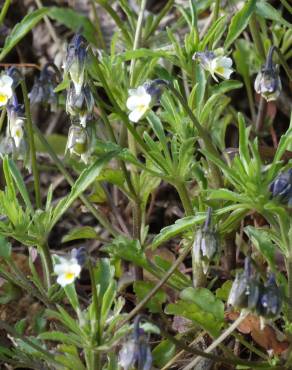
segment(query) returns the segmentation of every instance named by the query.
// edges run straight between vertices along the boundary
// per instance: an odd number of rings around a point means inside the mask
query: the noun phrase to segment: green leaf
[[[162,341],[156,346],[152,352],[153,359],[154,365],[160,369],[170,361],[171,359],[175,354],[176,348],[174,344],[170,341],[166,339]]]
[[[236,39],[244,30],[247,26],[250,18],[255,9],[257,0],[248,0],[240,11],[235,14],[230,23],[230,24],[224,46],[227,50]]]
[[[217,19],[212,25],[209,29],[205,36],[200,44],[200,50],[205,50],[207,47],[209,42],[212,41],[216,36],[215,43],[216,43],[217,38],[224,33],[226,26],[226,24],[227,16],[221,16],[223,17]],[[213,48],[214,47],[210,48],[213,49]]]
[[[235,80],[227,80],[220,82],[221,83],[214,85],[216,86],[212,89],[212,93],[217,94],[224,94],[230,91],[241,88],[243,86],[242,82]]]
[[[11,245],[6,238],[2,235],[0,235],[0,257],[5,258],[3,259],[8,259],[11,255]]]
[[[112,254],[124,260],[132,262],[136,265],[142,267],[147,268],[148,264],[146,257],[138,240],[132,240],[122,236],[118,236],[111,244],[106,245],[103,249]]]
[[[158,235],[156,236],[151,244],[152,249],[156,249],[160,245],[170,239],[177,235],[182,233],[192,227],[203,222],[206,217],[206,212],[202,213],[199,213],[195,216],[190,216],[182,218],[176,221],[175,224],[166,227],[162,229]],[[233,206],[228,206],[220,209],[214,212],[214,215],[220,215],[231,211],[237,208],[239,205],[231,205]]]
[[[233,283],[231,280],[228,280],[224,282],[221,287],[216,290],[216,297],[221,300],[226,302],[228,299],[229,293],[231,289],[231,287]]]
[[[166,301],[167,297],[165,292],[161,289],[147,302],[147,303],[145,307],[147,307],[151,313],[157,313],[162,312],[162,304]],[[133,286],[135,294],[137,295],[139,303],[141,301],[142,301],[145,296],[157,285],[152,282],[140,281],[135,281]]]
[[[77,335],[73,333],[68,334],[63,332],[57,331],[50,331],[48,332],[44,332],[38,335],[38,338],[44,340],[55,341],[66,344],[73,345],[74,345],[80,348],[84,348],[85,347],[85,343],[79,339],[82,339]]]
[[[249,132],[247,128],[246,127],[245,121],[243,116],[240,112],[239,114],[238,112],[239,135],[239,148],[240,158],[244,166],[246,173],[249,173],[249,165],[251,160],[249,150],[248,144],[249,142]]]
[[[60,201],[54,210],[52,219],[51,224],[52,228],[59,219],[67,210],[76,199],[87,189],[100,173],[105,165],[110,161],[113,157],[118,155],[119,151],[114,151],[106,154],[100,158],[99,158],[91,165],[82,172],[71,189],[71,191],[67,197]]]
[[[62,238],[62,243],[63,243],[74,240],[85,239],[94,239],[98,238],[98,235],[94,228],[89,226],[85,226],[81,227],[77,227],[73,229],[67,234]]]
[[[108,315],[112,307],[114,301],[116,297],[117,289],[117,284],[115,280],[111,280],[103,296],[102,300],[101,311],[101,315],[100,322],[101,328],[103,328],[108,318]]]
[[[48,16],[51,18],[63,24],[67,27],[71,29],[76,32],[81,29],[83,30],[82,33],[85,38],[91,43],[96,46],[98,46],[97,41],[95,36],[96,32],[95,28],[89,19],[85,16],[77,12],[72,9],[60,7],[52,7],[49,9]]]
[[[249,198],[242,194],[239,194],[227,189],[212,189],[212,190],[208,198],[209,199],[211,200],[212,199],[224,200],[241,203],[247,203],[249,200]]]
[[[222,301],[218,299],[206,288],[187,288],[181,292],[181,299],[177,303],[168,305],[165,310],[167,314],[172,314],[184,317],[191,320],[209,332],[212,336],[216,337],[220,334],[220,330],[224,322],[224,305]]]
[[[22,21],[16,24],[10,33],[8,37],[6,37],[4,45],[0,54],[0,62],[8,54],[15,45],[17,45],[20,40],[48,13],[49,9],[47,8],[43,8],[35,11],[31,13],[26,15],[22,20]]]
[[[71,305],[74,309],[76,312],[80,310],[78,297],[76,291],[74,282],[70,284],[69,284],[64,287],[64,290],[68,299],[69,300]]]
[[[21,174],[19,170],[15,164],[10,158],[8,161],[8,163],[9,169],[12,176],[21,195],[24,201],[26,206],[30,211],[32,213],[33,213],[33,209],[29,196],[27,189],[24,182]],[[7,158],[3,159],[6,160]]]
[[[275,262],[275,257],[276,247],[274,243],[272,241],[269,232],[263,229],[257,229],[251,226],[244,227],[244,231],[255,246],[261,253],[264,256],[272,270],[275,271],[276,267]]]
[[[256,6],[256,14],[266,19],[272,20],[279,24],[289,27],[287,28],[291,28],[292,24],[287,21],[281,16],[280,11],[276,9],[270,4],[266,1],[257,1]]]
[[[189,301],[195,303],[207,312],[212,313],[216,320],[223,322],[224,320],[224,305],[220,299],[216,298],[210,290],[206,288],[192,288],[190,287],[185,289],[181,292],[180,297],[183,300]]]

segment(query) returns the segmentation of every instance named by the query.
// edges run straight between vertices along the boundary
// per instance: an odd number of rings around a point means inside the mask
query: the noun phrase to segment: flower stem
[[[2,25],[2,23],[3,23],[6,16],[8,10],[11,3],[11,0],[5,0],[5,2],[3,6],[2,7],[0,15],[0,25]]]
[[[290,81],[292,81],[292,74],[291,70],[279,48],[275,47],[274,48],[274,49],[277,53],[281,63]]]
[[[30,154],[32,170],[34,181],[34,186],[35,194],[36,206],[39,210],[41,207],[41,199],[40,186],[39,173],[37,164],[36,153],[34,138],[32,123],[32,120],[30,108],[30,103],[28,97],[27,87],[24,79],[21,79],[21,87],[24,101],[25,111],[27,123],[29,143],[30,150]]]
[[[101,334],[100,320],[101,316],[100,307],[98,296],[97,285],[93,268],[92,263],[89,256],[88,259],[88,268],[89,270],[92,289],[92,301],[94,317],[91,320],[91,334],[92,338],[91,339],[92,349],[97,345],[100,345],[102,335]],[[91,350],[90,358],[91,362],[90,370],[100,370],[100,365],[99,354],[93,350]]]
[[[191,201],[188,194],[185,184],[183,182],[179,182],[175,184],[176,189],[180,197],[182,204],[184,208],[185,212],[186,215],[189,216],[193,214],[193,211]]]
[[[51,275],[53,271],[53,267],[51,255],[48,246],[48,245],[46,242],[40,245],[39,244],[39,249],[42,262],[42,266],[44,270],[44,274],[46,282],[46,286],[48,290],[50,288],[52,284],[51,279]]]
[[[35,126],[33,126],[34,131],[42,144],[46,149],[52,159],[69,184],[72,186],[74,185],[74,181],[62,162],[58,157],[48,142],[39,129]],[[86,207],[103,227],[105,227],[113,236],[117,236],[118,232],[114,228],[109,221],[105,218],[103,214],[96,209],[89,201],[85,195],[81,194],[79,197],[83,203]]]
[[[256,133],[259,134],[263,126],[266,115],[267,107],[267,103],[264,97],[262,96],[260,96],[260,100],[259,104],[257,117],[256,122]]]
[[[264,63],[265,59],[265,52],[261,38],[260,33],[260,32],[255,14],[253,14],[250,19],[249,26],[256,49],[258,54],[262,60],[262,63]]]
[[[288,280],[288,298],[289,302],[287,306],[288,306],[287,313],[287,317],[289,322],[291,323],[292,321],[292,308],[290,303],[292,300],[292,257],[291,257],[288,256],[287,260],[286,258],[286,264]]]

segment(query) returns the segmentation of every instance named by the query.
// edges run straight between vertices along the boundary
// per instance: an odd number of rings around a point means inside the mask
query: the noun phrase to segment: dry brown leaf
[[[250,334],[254,341],[259,345],[264,348],[268,351],[272,350],[274,354],[280,354],[288,348],[289,344],[287,340],[280,341],[277,337],[277,333],[271,326],[267,325],[261,330],[260,323],[260,319],[257,315],[249,314],[237,328],[237,330],[243,334]],[[224,315],[227,320],[234,321],[239,317],[239,312],[229,312]]]

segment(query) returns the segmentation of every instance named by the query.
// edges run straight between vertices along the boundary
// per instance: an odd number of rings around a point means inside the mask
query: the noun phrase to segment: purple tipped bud
[[[288,203],[289,206],[292,202],[292,168],[288,170],[288,171],[280,173],[272,183],[270,184],[269,189],[272,194],[273,197],[278,199],[281,203]]]

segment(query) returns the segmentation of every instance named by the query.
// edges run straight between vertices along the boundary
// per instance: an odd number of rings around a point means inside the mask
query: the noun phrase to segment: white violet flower
[[[216,56],[217,55],[213,52],[208,51],[204,52],[198,52],[194,54],[193,58],[194,60],[198,60],[204,69],[210,72],[210,73],[216,82],[218,82],[216,75],[224,79],[230,79],[230,75],[233,73],[233,69],[231,68],[233,63],[231,58],[224,56],[220,55]]]
[[[58,255],[58,263],[55,264],[54,269],[54,273],[59,276],[57,278],[57,283],[64,287],[69,284],[74,283],[75,279],[79,277],[81,271],[81,267],[79,263],[78,262],[77,258],[73,257],[69,258],[59,257]]]
[[[152,96],[149,94],[144,86],[140,86],[136,89],[130,89],[129,92],[129,97],[127,100],[126,104],[127,108],[131,111],[129,115],[129,120],[136,123],[143,118],[151,107],[152,105]]]
[[[14,124],[10,127],[10,133],[12,138],[13,138],[15,145],[16,148],[18,149],[24,136],[23,124],[24,122],[22,119],[18,118]]]
[[[5,74],[4,74],[0,76],[0,106],[5,106],[10,98],[12,97],[13,93],[12,87],[13,81],[13,79],[9,76]]]

